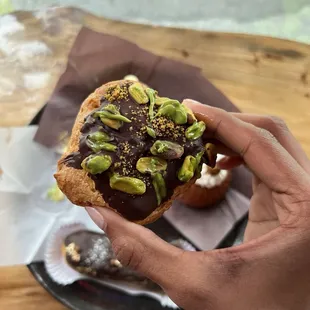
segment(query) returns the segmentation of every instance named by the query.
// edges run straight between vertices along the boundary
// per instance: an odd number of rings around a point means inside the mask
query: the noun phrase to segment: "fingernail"
[[[107,226],[107,224],[102,215],[94,208],[90,207],[87,207],[85,208],[91,218],[98,227],[104,231],[106,230]]]
[[[200,105],[202,104],[194,100],[190,99],[186,99],[182,102],[186,105]]]

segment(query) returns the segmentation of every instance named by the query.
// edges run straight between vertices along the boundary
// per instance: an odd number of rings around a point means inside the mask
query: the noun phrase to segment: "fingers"
[[[253,125],[267,130],[274,135],[274,136],[279,142],[296,161],[310,174],[310,161],[305,153],[302,148],[300,144],[294,137],[285,124],[282,120],[276,117],[272,116],[255,115],[251,114],[239,113],[228,113],[243,121],[249,123]],[[206,132],[205,138],[209,140],[207,142],[214,143],[216,152],[222,154],[233,157],[238,155],[220,142],[215,139],[209,139],[211,133]],[[219,166],[223,169],[230,169],[239,165],[243,163],[242,159],[237,162],[235,158],[231,160],[229,157],[222,167],[222,162],[219,163]]]
[[[184,103],[188,105],[194,112],[197,118],[204,121],[207,125],[208,130],[212,133],[215,139],[217,139],[244,159],[249,168],[266,184],[275,191],[288,193],[300,187],[304,188],[305,184],[308,184],[309,179],[305,172],[282,146],[278,142],[270,132],[266,130],[245,122],[235,117],[226,111],[197,103],[187,99]]]
[[[245,122],[253,124],[253,125],[267,130],[272,133],[279,142],[296,161],[310,174],[310,162],[306,154],[303,150],[300,144],[294,137],[286,125],[284,121],[277,117],[273,116],[266,116],[249,114],[239,113],[231,113],[232,115]]]
[[[167,243],[158,237],[152,232],[146,228],[128,221],[107,208],[85,208],[90,216],[97,225],[105,231],[111,240],[113,249],[117,257],[123,265],[128,266],[149,278],[164,288],[169,288],[174,283],[180,282],[181,275],[180,272],[184,267],[183,256],[184,251]]]

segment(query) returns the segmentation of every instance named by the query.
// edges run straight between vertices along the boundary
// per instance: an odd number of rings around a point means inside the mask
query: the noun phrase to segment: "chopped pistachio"
[[[197,154],[196,155],[195,157],[197,166],[200,164],[202,157],[203,156],[205,151],[203,150]]]
[[[195,157],[196,161],[196,174],[200,176],[201,171],[202,167],[201,160],[202,160],[202,156],[203,156],[205,152],[203,149],[202,151],[198,153]]]
[[[107,155],[90,155],[83,160],[81,164],[82,168],[86,171],[92,174],[98,174],[108,170],[112,163],[112,159],[111,156]]]
[[[174,118],[174,122],[177,124],[182,125],[180,124],[185,124],[187,121],[187,116],[186,112],[182,109],[176,109]]]
[[[206,126],[204,122],[202,121],[198,121],[200,122],[196,122],[192,125],[186,129],[185,135],[187,139],[191,140],[195,140],[201,137],[203,134],[206,128]]]
[[[90,133],[87,137],[87,139],[95,143],[102,142],[109,142],[113,140],[113,137],[110,137],[107,133],[100,131],[95,131],[97,132]]]
[[[152,146],[150,150],[153,155],[160,157],[164,159],[170,159],[170,160],[179,158],[183,155],[184,151],[184,148],[180,145],[176,143],[168,141],[162,140],[157,140]]]
[[[92,149],[92,151],[96,153],[102,150],[112,151],[116,151],[117,147],[114,145],[107,142],[113,140],[113,137],[110,137],[107,133],[100,131],[96,131],[98,132],[94,132],[88,135],[86,142],[88,146]]]
[[[96,153],[102,150],[115,152],[117,150],[117,146],[114,145],[110,143],[106,142],[95,143],[90,141],[86,144],[92,149],[92,151]]]
[[[92,117],[99,117],[102,123],[114,129],[118,130],[123,124],[123,122],[130,123],[131,121],[126,117],[120,114],[119,110],[116,106],[112,104],[107,104],[109,105],[104,106],[102,110],[94,112]]]
[[[152,138],[156,138],[156,134],[153,128],[147,126],[146,128],[148,135],[152,137]]]
[[[138,103],[141,104],[145,104],[149,102],[149,98],[145,91],[143,86],[139,83],[135,83],[131,85],[130,85],[128,89],[129,93],[134,100]]]
[[[179,101],[175,100],[171,100],[162,104],[159,109],[157,113],[157,116],[165,116],[169,118],[179,125],[186,124],[187,122],[187,113],[185,110],[183,105],[181,105]]]
[[[149,116],[151,120],[154,118],[154,111],[155,99],[156,91],[150,88],[147,88],[146,91],[146,93],[148,97],[150,102],[149,111]]]
[[[165,97],[156,97],[155,102],[155,104],[160,106],[164,104],[178,102],[177,100],[172,99]]]
[[[106,125],[111,128],[118,130],[121,126],[122,128],[123,123],[122,121],[109,119],[107,118],[100,118],[102,123]]]
[[[119,114],[119,110],[117,106],[113,104],[110,103],[103,107],[103,110],[107,111],[114,114]]]
[[[178,179],[183,182],[187,182],[191,179],[193,178],[195,172],[196,166],[196,160],[194,156],[189,155],[185,157],[185,158],[181,168],[180,169],[178,173]]]
[[[162,175],[163,174],[157,173],[152,176],[152,183],[154,187],[156,194],[158,205],[160,205],[162,201],[166,196],[167,195],[167,191],[165,181]]]
[[[124,116],[120,114],[116,114],[103,110],[105,111],[100,111],[96,112],[94,116],[96,117],[99,116],[102,121],[102,118],[107,118],[111,120],[116,120],[128,123],[131,123],[131,120]]]
[[[136,168],[139,172],[144,174],[147,173],[153,174],[157,172],[164,171],[167,169],[167,162],[163,159],[156,157],[143,157],[139,159],[136,164]]]
[[[140,195],[144,194],[146,191],[146,185],[142,180],[135,178],[131,177],[121,176],[117,174],[114,174],[110,179],[110,187],[113,189],[121,191],[127,193],[127,194]]]

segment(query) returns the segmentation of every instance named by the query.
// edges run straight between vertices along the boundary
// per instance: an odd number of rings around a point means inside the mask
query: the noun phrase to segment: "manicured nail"
[[[98,227],[104,231],[106,230],[107,226],[107,224],[102,215],[94,208],[90,207],[87,207],[85,208],[91,218]]]
[[[202,104],[194,100],[190,99],[186,99],[182,102],[186,105],[190,105],[188,106],[193,105],[200,105]]]

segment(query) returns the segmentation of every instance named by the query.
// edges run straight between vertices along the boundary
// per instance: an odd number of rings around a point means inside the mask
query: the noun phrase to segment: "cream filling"
[[[201,187],[210,189],[220,185],[223,183],[226,178],[228,174],[228,170],[220,170],[219,174],[213,175],[208,172],[208,166],[204,164],[203,164],[200,178],[196,180],[195,184]],[[222,155],[220,153],[217,157],[217,161],[218,161],[225,157],[225,156]]]

